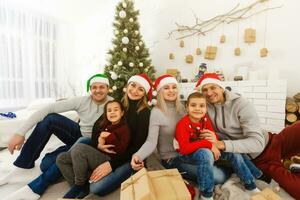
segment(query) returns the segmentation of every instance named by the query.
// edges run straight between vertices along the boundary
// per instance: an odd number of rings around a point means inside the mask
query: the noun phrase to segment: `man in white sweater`
[[[47,186],[54,182],[61,176],[56,166],[52,169],[57,155],[61,152],[66,151],[82,136],[91,136],[92,129],[95,121],[102,115],[103,111],[104,105],[108,100],[113,99],[108,95],[109,83],[108,78],[102,74],[96,74],[89,79],[87,83],[87,91],[91,90],[89,96],[77,97],[53,103],[36,112],[31,116],[29,118],[13,136],[9,142],[8,149],[12,155],[15,150],[22,150],[14,163],[15,169],[6,176],[0,179],[0,185],[8,183],[10,179],[23,173],[25,169],[33,168],[35,161],[39,158],[40,154],[49,140],[52,134],[59,138],[66,145],[59,148],[53,152],[46,155],[42,162],[41,167],[43,174],[35,180],[30,183],[22,189],[26,190],[19,193],[29,193],[25,191],[31,190],[36,194],[31,197],[25,197],[25,199],[38,199],[41,194],[46,190]],[[67,111],[76,111],[80,119],[79,123],[73,121],[59,114]],[[24,145],[25,135],[35,124],[36,126]],[[18,195],[11,199],[19,199]]]

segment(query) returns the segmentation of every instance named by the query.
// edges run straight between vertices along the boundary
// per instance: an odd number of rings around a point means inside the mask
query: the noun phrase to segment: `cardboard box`
[[[153,171],[148,172],[145,168],[143,168],[135,174],[121,184],[121,192],[120,199],[123,200],[191,200],[191,196],[180,174],[177,169],[173,169]]]
[[[282,198],[272,190],[269,188],[265,188],[264,190],[257,194],[251,197],[251,200],[282,200]]]

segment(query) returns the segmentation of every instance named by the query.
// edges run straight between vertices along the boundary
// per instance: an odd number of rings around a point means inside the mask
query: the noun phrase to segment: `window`
[[[55,97],[58,95],[58,85],[57,76],[58,72],[57,59],[57,29],[58,25],[54,22],[46,17],[7,7],[0,5],[0,107],[7,107],[24,106],[34,99],[38,98]]]

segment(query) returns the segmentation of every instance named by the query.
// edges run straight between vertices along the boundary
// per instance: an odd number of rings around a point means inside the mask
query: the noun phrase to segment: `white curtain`
[[[65,90],[63,78],[62,74],[66,73],[63,66],[69,63],[60,61],[57,57],[62,58],[61,51],[58,50],[58,42],[63,40],[59,36],[59,32],[58,28],[62,27],[57,21],[33,12],[26,11],[12,7],[6,4],[0,4],[0,107],[16,107],[25,106],[31,101],[38,98],[58,97],[62,97]]]

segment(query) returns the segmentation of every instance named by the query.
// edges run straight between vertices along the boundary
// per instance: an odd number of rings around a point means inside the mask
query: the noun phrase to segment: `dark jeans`
[[[52,134],[59,138],[62,142],[71,147],[81,135],[79,124],[61,115],[54,113],[48,115],[40,122],[36,126],[24,145],[18,157],[14,163],[15,166],[28,169],[33,168],[35,161],[39,158],[40,154],[49,140]]]
[[[44,192],[49,185],[54,183],[62,176],[58,168],[55,164],[55,161],[58,154],[62,152],[68,151],[71,147],[81,135],[79,124],[61,115],[54,113],[48,115],[40,122],[36,126],[24,145],[17,159],[14,163],[15,166],[22,168],[33,168],[35,161],[39,158],[40,154],[49,140],[52,134],[58,137],[61,141],[65,143],[66,145],[60,147],[51,153],[47,153],[43,159],[40,167],[43,173],[38,177],[27,185],[36,193],[40,195]]]

